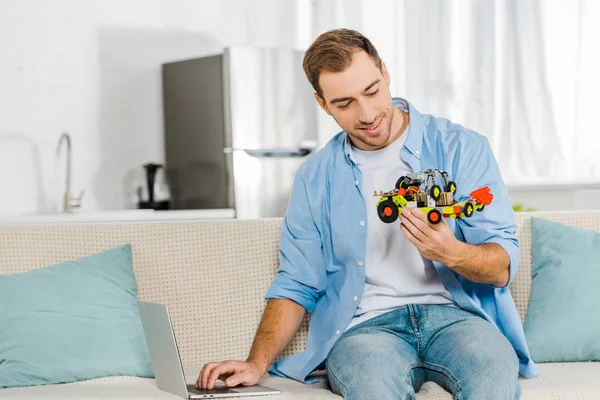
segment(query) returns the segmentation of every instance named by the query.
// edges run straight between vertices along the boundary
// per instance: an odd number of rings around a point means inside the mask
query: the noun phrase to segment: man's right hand
[[[224,361],[205,364],[201,370],[198,379],[196,383],[196,387],[204,389],[213,389],[218,378],[225,382],[226,386],[231,387],[239,385],[250,386],[257,384],[266,371],[264,367],[255,362],[231,361]]]

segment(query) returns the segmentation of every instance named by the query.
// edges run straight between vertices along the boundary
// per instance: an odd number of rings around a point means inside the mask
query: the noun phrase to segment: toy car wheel
[[[442,219],[442,215],[440,211],[436,209],[433,209],[429,211],[427,215],[428,221],[432,224],[436,224],[440,223]]]
[[[485,204],[483,204],[476,210],[480,212],[484,210],[485,206]]]
[[[453,194],[456,192],[456,183],[453,181],[449,181],[446,188],[446,192],[449,192]]]
[[[393,201],[389,200],[384,200],[377,206],[378,214],[379,218],[385,223],[391,223],[395,221],[398,217],[399,212],[398,207]]]
[[[467,217],[471,217],[473,213],[474,209],[473,205],[471,202],[467,202],[464,207],[464,215]]]
[[[433,199],[437,201],[438,200],[440,199],[442,191],[440,186],[438,185],[433,185],[430,190],[430,194]]]
[[[396,182],[395,187],[397,190],[401,187],[403,180],[404,182],[405,176],[401,176]]]

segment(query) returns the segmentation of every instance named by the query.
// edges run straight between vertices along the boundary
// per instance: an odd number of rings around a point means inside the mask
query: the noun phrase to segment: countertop
[[[228,219],[235,218],[235,211],[232,209],[205,209],[203,210],[169,210],[165,211],[143,210],[125,210],[103,211],[77,211],[69,213],[36,214],[14,215],[6,215],[0,214],[0,225],[33,224],[60,223],[87,223],[153,221],[194,220],[217,219]]]

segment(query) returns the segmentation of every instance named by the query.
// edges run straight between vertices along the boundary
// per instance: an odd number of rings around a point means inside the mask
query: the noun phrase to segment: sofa
[[[258,323],[265,305],[264,295],[278,267],[278,247],[281,219],[260,219],[256,220],[210,220],[109,223],[88,223],[0,226],[0,274],[8,275],[81,257],[126,243],[132,245],[134,270],[141,300],[168,304],[188,383],[194,383],[202,364],[210,361],[246,358]],[[0,389],[0,399],[174,399],[178,397],[157,389],[154,379],[120,376],[66,384]],[[539,364],[540,374],[537,378],[521,381],[523,399],[600,399],[600,362]],[[510,287],[523,321],[526,315],[531,283],[531,254],[530,217],[535,216],[589,229],[600,230],[600,211],[583,212],[517,213],[518,231],[521,247],[521,259],[517,275]],[[307,385],[285,378],[264,376],[261,384],[282,390],[282,394],[269,398],[285,400],[300,399],[340,399],[329,388],[324,371],[314,371],[319,382]],[[452,399],[451,395],[432,382],[426,382],[417,394],[417,399]],[[308,316],[292,342],[283,353],[282,357],[302,351],[305,345],[309,320]]]

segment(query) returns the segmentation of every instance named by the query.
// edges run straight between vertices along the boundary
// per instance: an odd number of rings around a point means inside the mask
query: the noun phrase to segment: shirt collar
[[[393,104],[394,106],[404,112],[408,113],[410,117],[410,123],[408,129],[406,142],[403,147],[407,149],[412,155],[420,160],[423,137],[422,124],[421,122],[422,116],[416,108],[406,100],[402,98],[392,98]],[[352,149],[352,145],[348,134],[344,132],[343,148],[346,156],[349,161],[356,164],[356,160]]]

